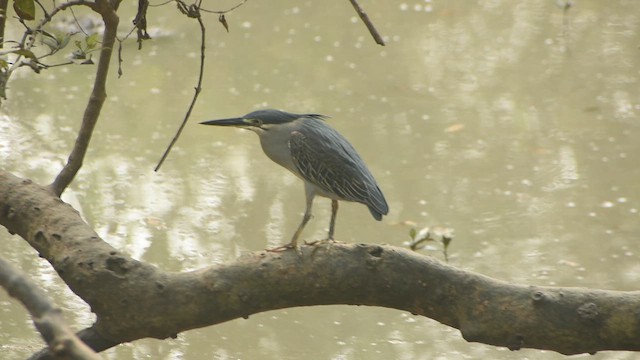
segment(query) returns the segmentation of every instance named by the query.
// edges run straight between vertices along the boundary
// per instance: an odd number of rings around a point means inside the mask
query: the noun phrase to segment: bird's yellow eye
[[[251,119],[247,119],[246,122],[253,126],[260,127],[262,125],[262,121],[258,119],[250,118]]]

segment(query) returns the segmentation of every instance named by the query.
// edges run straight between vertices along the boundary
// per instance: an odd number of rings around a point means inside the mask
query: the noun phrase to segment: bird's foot
[[[305,245],[312,246],[328,244],[333,244],[339,242],[333,238],[329,238],[325,239],[317,240],[309,242],[305,241]]]
[[[271,252],[280,252],[295,248],[296,246],[289,243],[289,244],[282,245],[274,248],[266,249],[266,251]]]
[[[328,239],[317,240],[309,242],[305,241],[305,245],[311,246],[315,247],[314,248],[311,254],[313,256],[319,249],[323,248],[323,244],[325,247],[326,251],[330,251],[331,248],[333,244],[339,242],[332,238],[326,238]]]
[[[267,252],[281,252],[286,251],[291,249],[295,249],[298,254],[301,254],[301,249],[298,247],[296,242],[290,242],[290,243],[273,248],[270,249],[266,249]]]

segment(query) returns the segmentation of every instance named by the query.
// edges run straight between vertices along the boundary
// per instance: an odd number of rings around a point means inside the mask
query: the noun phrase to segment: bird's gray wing
[[[303,178],[329,194],[333,194],[339,199],[363,203],[368,206],[373,216],[378,220],[384,215],[388,213],[388,205],[374,178],[358,154],[348,141],[332,128],[322,123],[311,121],[301,128],[292,132],[289,142],[289,146],[294,164]]]

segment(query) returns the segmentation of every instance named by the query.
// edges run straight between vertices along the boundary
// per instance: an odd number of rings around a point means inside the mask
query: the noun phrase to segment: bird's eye
[[[259,127],[262,125],[262,121],[258,119],[249,119],[250,124],[254,126]]]

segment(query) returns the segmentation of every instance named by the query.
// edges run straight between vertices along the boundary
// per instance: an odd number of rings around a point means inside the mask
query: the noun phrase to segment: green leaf
[[[87,45],[87,50],[91,50],[91,49],[95,48],[98,42],[98,33],[95,33],[91,35],[86,37],[85,40],[85,41]]]
[[[60,44],[58,40],[56,38],[47,36],[42,36],[41,41],[42,43],[48,47],[52,53],[60,49]]]
[[[35,20],[35,0],[14,0],[13,7],[16,13],[21,19],[26,20]]]
[[[52,34],[46,31],[42,30],[40,39],[41,43],[49,47],[51,54],[55,53],[66,46],[69,42],[72,35],[68,33],[63,35],[57,34]]]
[[[69,42],[71,37],[71,34],[67,33],[68,34],[65,34],[56,38],[59,43],[59,49],[61,49],[65,47]]]
[[[0,68],[5,69],[7,69],[9,66],[8,62],[6,60],[2,59],[0,59]]]
[[[410,235],[411,239],[415,239],[415,237],[417,232],[415,228],[411,228],[409,232],[409,237]]]
[[[17,49],[19,50],[14,50],[13,53],[29,58],[34,59],[36,59],[36,57],[34,53],[29,50],[25,49]]]

